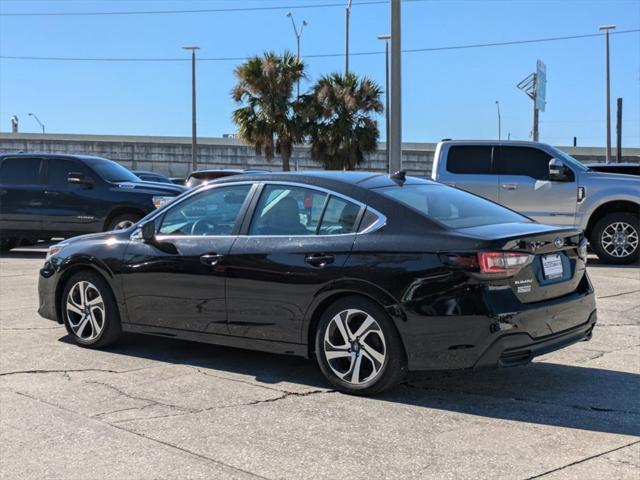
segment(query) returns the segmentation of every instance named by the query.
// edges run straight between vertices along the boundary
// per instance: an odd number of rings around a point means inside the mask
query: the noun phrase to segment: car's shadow
[[[475,416],[602,432],[640,436],[640,375],[604,369],[540,362],[536,362],[528,366],[490,370],[410,373],[403,385],[394,390],[375,397],[376,400],[462,413]],[[173,364],[187,365],[249,376],[257,382],[274,385],[284,381],[317,388],[329,388],[313,360],[149,336],[128,334],[115,346],[108,350],[114,354],[140,357]],[[67,336],[60,341],[71,342]]]

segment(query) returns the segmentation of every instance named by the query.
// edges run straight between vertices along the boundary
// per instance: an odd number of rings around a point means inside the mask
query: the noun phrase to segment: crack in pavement
[[[91,421],[97,422],[144,439],[153,442],[160,444],[187,454],[229,469],[263,480],[270,480],[268,477],[245,470],[241,468],[230,465],[216,459],[159,439],[154,438],[132,430],[127,429],[118,425],[112,424],[99,419],[90,417],[70,409],[22,392],[10,390],[13,393],[70,413],[77,415]]]
[[[621,296],[640,292],[640,289],[636,290],[635,290],[613,294],[601,296],[596,296],[596,300],[604,299]]]
[[[41,369],[23,370],[4,372],[0,372],[0,377],[7,376],[25,374],[49,374],[53,373],[58,374],[62,374],[66,376],[70,373],[95,372],[121,374],[144,370],[158,367],[143,367],[126,370],[119,370],[95,368],[73,369]]]
[[[18,327],[0,328],[0,331],[12,331],[21,330],[19,331],[26,330],[42,330],[59,329],[64,327],[60,324],[59,326],[49,327]]]
[[[630,410],[620,410],[603,407],[566,404],[560,403],[556,403],[548,401],[530,399],[519,397],[504,397],[487,393],[467,391],[463,390],[445,389],[441,388],[423,387],[410,382],[405,382],[401,385],[411,388],[419,390],[468,395],[475,395],[503,401],[507,400],[548,406],[568,408],[584,411],[593,412],[600,412],[620,414],[640,415],[640,411]]]
[[[598,454],[593,455],[577,461],[568,464],[530,477],[528,477],[524,480],[534,480],[565,469],[582,463],[623,449],[634,445],[640,443],[640,440],[638,440],[622,446],[614,448]]]
[[[599,352],[597,354],[581,361],[575,363],[582,364],[594,360],[601,358],[608,354],[617,353],[626,350],[635,348],[640,347],[640,343],[636,345],[631,345],[624,347],[607,351],[600,350],[594,349],[584,349],[587,351]]]

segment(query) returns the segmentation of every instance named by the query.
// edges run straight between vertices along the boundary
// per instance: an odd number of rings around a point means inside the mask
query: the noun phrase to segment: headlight
[[[167,204],[171,202],[176,197],[170,196],[154,196],[152,199],[155,208],[160,208]]]
[[[45,261],[47,261],[53,256],[57,254],[63,250],[68,244],[66,243],[60,243],[50,246],[49,248],[46,255]]]

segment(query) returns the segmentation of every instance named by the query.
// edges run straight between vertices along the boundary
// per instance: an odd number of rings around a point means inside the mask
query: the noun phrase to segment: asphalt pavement
[[[99,352],[72,345],[63,326],[37,316],[37,272],[45,257],[42,248],[17,249],[0,257],[0,478],[5,479],[195,479],[199,478],[336,479],[481,479],[640,479],[640,268],[602,266],[594,256],[589,261],[589,272],[596,289],[599,321],[592,340],[538,358],[530,366],[496,370],[410,374],[403,386],[375,398],[360,398],[331,391],[313,361],[236,349],[130,334],[114,347]]]

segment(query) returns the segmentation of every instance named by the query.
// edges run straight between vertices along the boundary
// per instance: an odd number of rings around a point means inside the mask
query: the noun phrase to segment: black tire
[[[638,215],[630,212],[615,212],[605,216],[597,222],[591,234],[590,243],[593,250],[603,262],[610,264],[631,264],[638,263],[640,256],[640,221]],[[611,233],[616,224],[629,226],[624,233],[627,241],[635,242],[635,250],[629,251],[629,243],[627,243],[625,248],[615,248],[612,242]]]
[[[324,311],[318,325],[315,341],[315,352],[319,366],[323,374],[336,389],[348,394],[363,395],[376,394],[398,385],[404,378],[407,372],[407,362],[403,345],[396,328],[391,319],[381,306],[363,297],[354,295],[337,300]],[[343,346],[334,350],[341,357],[331,359],[331,365],[327,357],[326,349],[333,349],[332,345],[342,344],[344,337],[333,317],[346,319],[346,323],[353,326],[345,333],[350,338],[367,319],[366,315],[372,317],[376,324],[369,332],[365,331],[363,337],[357,340],[358,345],[344,339],[344,345],[351,344],[347,352]],[[360,380],[359,375],[354,382],[355,366],[361,355],[359,373],[366,378]],[[375,362],[370,354],[372,348],[379,356],[384,353],[382,363]],[[353,312],[349,315],[344,313],[349,310]],[[342,376],[335,372],[347,373]],[[325,338],[329,338],[330,342],[326,343]],[[365,348],[364,342],[368,342]]]
[[[124,229],[138,222],[143,216],[133,212],[129,212],[116,216],[109,221],[107,225],[106,231],[110,231],[120,229]],[[121,226],[125,224],[129,226]]]
[[[121,334],[121,326],[118,308],[112,292],[106,281],[97,273],[86,270],[73,275],[65,285],[61,301],[61,312],[66,329],[74,341],[81,346],[93,348],[103,348],[112,344],[117,341]],[[96,301],[96,291],[101,298],[101,302],[94,306],[94,315],[82,324],[88,310],[78,301],[79,295],[79,290],[90,285],[85,291],[85,298]],[[78,313],[68,310],[68,303],[70,299],[74,307],[78,308],[83,313]],[[99,311],[99,304],[102,304],[102,312]],[[99,327],[94,330],[94,324]],[[97,330],[98,334],[94,335]]]
[[[7,252],[19,245],[18,244],[18,239],[13,237],[3,237],[1,238],[0,239],[0,251],[3,252]]]

